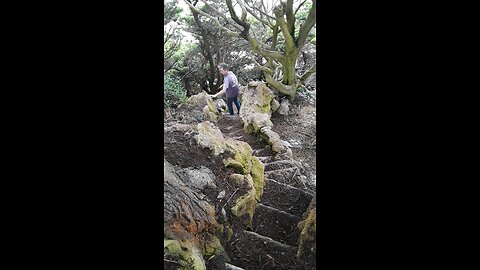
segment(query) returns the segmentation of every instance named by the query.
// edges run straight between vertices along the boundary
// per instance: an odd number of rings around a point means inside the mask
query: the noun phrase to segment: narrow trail
[[[261,200],[258,204],[253,219],[253,230],[244,230],[234,234],[225,249],[232,262],[226,265],[226,269],[243,269],[248,270],[271,269],[283,269],[287,270],[306,269],[301,261],[296,259],[300,232],[297,226],[315,194],[315,192],[305,186],[300,178],[302,174],[302,164],[287,158],[275,157],[273,153],[262,139],[252,134],[245,134],[239,116],[230,117],[222,116],[219,120],[218,125],[225,138],[231,138],[248,143],[252,147],[254,155],[260,158],[265,166],[265,182],[264,193]]]

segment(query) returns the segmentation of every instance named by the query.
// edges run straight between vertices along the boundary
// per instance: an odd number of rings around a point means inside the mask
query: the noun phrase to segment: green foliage
[[[314,96],[312,92],[310,91],[309,91],[303,87],[299,87],[301,88],[298,88],[297,92],[301,93],[309,100],[314,100]]]
[[[178,0],[173,0],[175,1],[170,1],[164,2],[164,25],[168,24],[171,21],[176,21],[182,11],[182,8],[177,6],[177,4]]]
[[[175,53],[174,56],[177,61],[183,62],[187,53],[188,53],[195,49],[198,45],[198,43],[196,42],[191,42],[187,43],[181,43],[179,48],[178,49]]]
[[[192,15],[188,15],[180,17],[180,22],[185,24],[188,25],[193,25],[194,23],[194,19]]]
[[[164,78],[164,106],[167,107],[175,107],[182,103],[184,103],[187,99],[186,91],[183,87],[179,79],[178,79],[167,73]]]

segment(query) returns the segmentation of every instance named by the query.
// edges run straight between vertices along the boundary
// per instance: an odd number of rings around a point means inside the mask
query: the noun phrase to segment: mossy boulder
[[[190,242],[183,242],[178,240],[168,239],[164,239],[164,265],[166,269],[170,269],[201,270],[206,270],[205,262],[202,255],[201,251],[194,245]],[[170,261],[173,264],[172,267],[168,267]],[[176,265],[176,267],[173,266]]]
[[[202,106],[203,108],[202,110],[207,120],[212,121],[217,121],[220,115],[219,111],[218,111],[216,103],[213,100],[205,91],[202,92],[196,95],[194,95],[188,98],[186,104],[191,105]]]
[[[248,225],[251,226],[253,220],[253,216],[257,203],[256,196],[256,192],[252,176],[250,174],[245,176],[246,193],[240,197],[236,200],[234,206],[230,209],[234,215],[238,217],[244,216],[245,214],[249,214],[249,220]]]
[[[261,130],[260,136],[266,140],[272,148],[272,151],[278,153],[282,153],[286,151],[288,149],[285,147],[285,143],[280,137],[280,136],[269,127],[262,127]]]
[[[225,140],[221,131],[217,128],[216,128],[214,124],[208,121],[204,121],[206,122],[199,123],[196,128],[197,136],[196,134],[195,138],[198,144],[203,147],[211,149],[215,156],[225,152],[226,148]]]
[[[277,111],[281,105],[275,100],[275,96],[272,90],[271,90],[263,83],[258,82],[256,83],[251,82],[244,92],[242,100],[242,106],[240,112],[240,116],[244,129],[245,133],[259,133],[261,137],[265,139],[272,148],[273,151],[277,153],[284,153],[289,149],[285,145],[285,143],[276,132],[272,131],[273,124],[270,119],[272,110]]]
[[[219,239],[215,236],[210,234],[206,234],[204,237],[203,245],[202,250],[205,258],[206,257],[217,256],[221,256],[228,257]]]
[[[225,166],[233,168],[236,174],[231,175],[229,178],[235,186],[244,186],[243,193],[239,198],[235,200],[234,204],[231,210],[234,215],[238,217],[248,214],[249,218],[248,224],[251,224],[256,205],[263,193],[263,188],[265,184],[264,175],[264,166],[258,158],[252,155],[252,150],[249,144],[244,142],[231,139],[225,139],[219,129],[212,123],[207,121],[198,124],[196,130],[199,134],[195,137],[199,145],[211,149],[214,155],[223,153],[227,155],[223,161]]]
[[[271,113],[271,109],[270,104],[273,98],[273,93],[264,83],[259,83],[254,86],[250,86],[246,88],[243,94],[242,99],[242,106],[240,110],[240,117],[244,127],[246,133],[258,132],[260,128],[267,125],[271,126],[273,125],[270,120]]]
[[[280,104],[275,98],[273,99],[272,100],[270,104],[272,111],[277,111],[279,109],[280,105]]]
[[[251,172],[253,183],[255,190],[255,195],[256,199],[260,201],[262,194],[263,196],[263,191],[265,183],[264,177],[265,167],[264,165],[257,157],[253,156],[252,159],[252,167]]]
[[[246,176],[242,174],[238,174],[237,173],[233,174],[228,177],[230,183],[231,181],[235,186],[239,186],[243,184],[245,182],[245,178]]]

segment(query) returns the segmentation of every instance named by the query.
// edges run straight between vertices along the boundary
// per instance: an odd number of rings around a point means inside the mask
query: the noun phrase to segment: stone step
[[[281,210],[259,203],[257,206],[253,219],[253,231],[257,233],[271,238],[286,245],[296,246],[300,232],[297,226],[301,219],[301,217],[293,215]]]
[[[273,157],[271,156],[257,156],[257,157],[263,164],[273,161]]]
[[[228,255],[231,259],[231,263],[246,270],[257,270],[261,269],[270,270],[301,270],[305,269],[296,258],[297,247],[283,244],[268,237],[249,231],[243,231],[234,235],[233,239],[228,243],[226,248],[230,251]]]
[[[253,151],[253,155],[256,156],[273,156],[274,154],[272,150],[270,148],[266,147],[267,148],[254,149]]]
[[[279,161],[274,161],[267,163],[263,164],[265,165],[265,171],[279,170],[282,169],[291,168],[302,167],[301,163],[295,161],[287,160],[277,160]]]
[[[225,265],[225,269],[228,270],[246,270],[243,268],[241,268],[237,266],[226,263]]]
[[[314,196],[314,194],[298,188],[285,184],[279,182],[272,179],[265,179],[264,193],[261,199],[261,203],[268,206],[278,209],[293,215],[301,217],[307,208],[311,201]]]
[[[267,178],[276,180],[278,182],[290,185],[297,188],[304,189],[306,188],[300,178],[301,176],[300,170],[298,168],[294,167],[295,168],[278,169],[280,170],[265,171],[264,175]]]

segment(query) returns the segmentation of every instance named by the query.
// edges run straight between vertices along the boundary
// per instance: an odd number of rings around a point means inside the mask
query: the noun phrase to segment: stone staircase
[[[295,270],[306,269],[304,265],[296,256],[300,232],[297,226],[315,195],[313,191],[307,188],[303,182],[298,179],[302,174],[303,169],[300,163],[289,159],[281,159],[281,157],[275,156],[265,143],[259,143],[255,142],[253,154],[258,157],[265,165],[265,179],[264,193],[261,200],[258,204],[253,219],[253,228],[235,233],[225,247],[227,253],[231,260],[226,266],[226,269],[260,270],[258,269]],[[229,125],[224,125],[220,128],[225,137],[245,141],[252,141],[251,135],[239,131],[242,127],[238,118],[235,123],[229,118]]]

